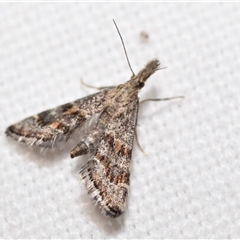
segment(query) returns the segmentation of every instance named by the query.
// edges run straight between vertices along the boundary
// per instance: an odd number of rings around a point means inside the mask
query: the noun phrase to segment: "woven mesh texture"
[[[240,111],[239,77],[240,73],[240,33],[239,29],[240,17],[240,5],[236,3],[23,3],[0,3],[0,10],[0,142],[0,227],[0,236],[6,238],[240,238]],[[123,36],[132,66],[135,72],[139,71],[150,59],[159,58],[163,66],[168,68],[154,74],[140,93],[140,99],[178,96],[183,94],[185,99],[163,102],[147,102],[140,106],[137,131],[139,140],[147,155],[143,154],[135,144],[132,160],[131,175],[131,184],[126,212],[122,218],[111,220],[104,218],[93,205],[82,185],[77,180],[78,170],[88,160],[84,157],[70,159],[69,152],[72,146],[66,146],[62,151],[42,152],[19,144],[6,138],[4,132],[7,126],[33,114],[88,95],[96,91],[81,85],[80,79],[94,86],[113,86],[127,81],[131,76],[118,35],[112,21],[114,17]],[[146,32],[150,38],[144,39],[141,32]]]

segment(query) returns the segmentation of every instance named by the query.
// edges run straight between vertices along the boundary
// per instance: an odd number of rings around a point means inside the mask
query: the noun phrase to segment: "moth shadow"
[[[51,148],[44,148],[36,146],[31,146],[17,142],[9,138],[6,140],[13,149],[12,152],[16,152],[19,156],[23,156],[28,160],[36,163],[37,165],[47,167],[52,167],[59,163],[61,161],[66,159],[70,159],[70,155],[69,153],[72,147],[72,143],[67,143],[63,146],[60,149],[58,146]]]
[[[124,226],[124,220],[125,216],[124,214],[121,216],[117,218],[112,218],[108,216],[105,216],[102,214],[97,206],[94,206],[92,199],[88,196],[87,191],[82,191],[82,192],[79,198],[79,204],[83,210],[83,214],[85,215],[88,220],[88,222],[93,222],[96,226],[107,234],[111,235],[111,237],[115,237],[113,236],[118,233]]]
[[[81,155],[83,156],[79,156],[74,159],[76,159],[76,163],[75,166],[72,171],[73,174],[79,174],[81,168],[90,160],[90,156],[88,155]]]

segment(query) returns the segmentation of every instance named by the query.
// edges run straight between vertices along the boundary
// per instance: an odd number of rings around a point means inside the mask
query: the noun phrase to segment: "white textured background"
[[[7,238],[163,238],[240,238],[240,79],[240,4],[233,3],[84,3],[0,3],[0,10],[0,185],[0,237]],[[116,220],[105,219],[92,204],[83,187],[77,181],[78,170],[87,160],[82,157],[71,160],[68,153],[72,145],[63,151],[43,154],[35,150],[22,146],[6,138],[4,132],[7,126],[33,114],[87,95],[95,91],[81,85],[80,79],[94,86],[107,86],[123,83],[131,76],[117,32],[112,22],[112,17],[116,20],[125,42],[133,69],[137,72],[151,59],[157,57],[167,69],[158,72],[151,77],[140,94],[141,99],[152,97],[166,97],[184,95],[184,100],[145,103],[140,109],[138,133],[141,144],[147,153],[146,158],[136,145],[133,152],[131,183],[127,210],[123,218]],[[151,37],[143,44],[139,34],[143,30]]]

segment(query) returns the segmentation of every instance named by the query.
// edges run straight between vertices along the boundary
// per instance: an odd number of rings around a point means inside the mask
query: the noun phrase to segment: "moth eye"
[[[139,82],[138,87],[140,88],[144,87],[145,83],[144,85],[144,82]]]

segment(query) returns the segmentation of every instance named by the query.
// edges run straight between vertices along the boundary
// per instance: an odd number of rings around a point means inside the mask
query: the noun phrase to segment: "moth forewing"
[[[147,79],[160,68],[160,62],[156,58],[148,63],[136,76],[131,67],[123,40],[115,22],[114,22],[122,42],[124,50],[132,76],[126,83],[114,87],[104,88],[100,91],[94,94],[40,113],[30,117],[10,126],[6,130],[6,135],[16,140],[25,144],[51,148],[60,142],[64,143],[71,138],[75,130],[81,127],[85,127],[84,136],[79,136],[79,141],[77,145],[73,147],[70,153],[71,158],[86,154],[90,154],[90,158],[87,164],[82,167],[79,174],[89,194],[93,199],[94,203],[98,206],[103,214],[112,217],[118,217],[124,212],[126,204],[130,179],[130,168],[135,131],[139,106],[138,93],[140,89],[144,86]]]

